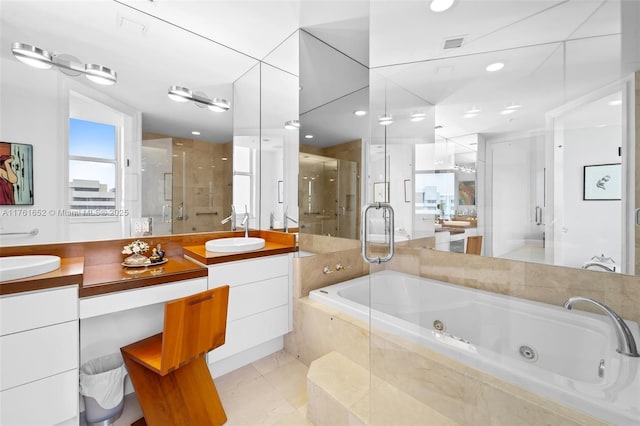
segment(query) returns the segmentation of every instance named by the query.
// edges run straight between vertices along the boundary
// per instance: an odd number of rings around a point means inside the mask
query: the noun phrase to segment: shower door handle
[[[394,212],[391,204],[385,203],[372,203],[364,206],[361,213],[361,254],[364,260],[369,263],[375,263],[379,264],[391,260],[394,254]],[[366,239],[368,234],[367,229],[367,213],[371,208],[382,209],[386,213],[389,220],[389,227],[390,231],[389,238],[389,249],[387,255],[383,257],[369,257],[366,251],[367,241]]]
[[[536,206],[535,211],[535,219],[536,225],[540,225],[542,224],[543,212],[542,208],[538,206]]]

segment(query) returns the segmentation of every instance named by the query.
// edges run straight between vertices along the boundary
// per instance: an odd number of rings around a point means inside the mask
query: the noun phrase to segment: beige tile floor
[[[280,351],[214,380],[228,418],[226,426],[276,425],[281,426],[313,426],[306,419],[307,398],[306,393],[306,377],[308,368],[294,357],[285,351]],[[141,417],[141,411],[134,394],[130,394],[125,401],[125,409],[121,417],[115,422],[115,426],[126,426]]]

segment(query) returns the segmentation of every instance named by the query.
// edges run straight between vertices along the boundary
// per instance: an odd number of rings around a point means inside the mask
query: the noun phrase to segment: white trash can
[[[124,405],[124,382],[127,372],[121,354],[112,354],[91,360],[83,364],[80,369],[80,392],[84,400],[86,421],[89,426],[108,426],[114,424],[122,413]]]

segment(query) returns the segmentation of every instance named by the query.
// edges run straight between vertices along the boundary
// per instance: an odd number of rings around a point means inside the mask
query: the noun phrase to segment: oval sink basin
[[[265,245],[265,239],[254,237],[232,237],[230,238],[224,238],[207,241],[205,245],[207,251],[218,252],[224,252],[228,253],[235,252],[244,252],[256,250],[263,248]]]
[[[49,255],[26,255],[22,256],[14,256],[0,257],[0,281],[8,281],[31,277],[53,271],[60,267],[60,257]]]

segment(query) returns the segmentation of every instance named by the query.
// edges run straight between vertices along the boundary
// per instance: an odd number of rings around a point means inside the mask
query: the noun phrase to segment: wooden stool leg
[[[123,351],[123,357],[139,401],[147,426],[220,426],[227,421],[226,415],[204,357],[198,357],[193,361],[163,376],[156,373],[143,366],[130,357]]]

